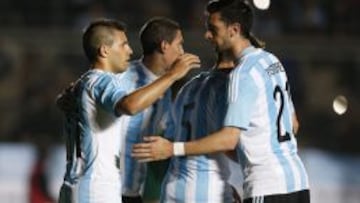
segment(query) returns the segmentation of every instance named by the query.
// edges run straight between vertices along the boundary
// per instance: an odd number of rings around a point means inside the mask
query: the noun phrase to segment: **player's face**
[[[207,21],[206,27],[207,29],[205,33],[205,38],[211,42],[215,47],[216,51],[221,52],[229,50],[231,46],[230,39],[229,28],[226,24],[221,18],[220,12],[216,12],[209,15]]]
[[[127,68],[129,64],[130,57],[133,52],[129,44],[126,36],[124,32],[120,31],[115,31],[113,38],[114,41],[109,50],[109,62],[111,67],[114,72],[124,72]]]
[[[182,34],[180,30],[179,29],[176,33],[176,35],[173,41],[166,46],[168,46],[164,53],[167,66],[168,67],[170,67],[171,63],[172,65],[178,57],[184,54],[183,43],[184,42]]]

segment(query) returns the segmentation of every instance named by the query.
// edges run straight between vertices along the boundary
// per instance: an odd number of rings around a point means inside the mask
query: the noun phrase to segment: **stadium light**
[[[345,96],[341,95],[339,95],[334,99],[333,104],[333,110],[334,110],[336,114],[340,115],[344,114],[347,110],[348,106],[348,102]]]
[[[256,8],[261,10],[265,10],[269,8],[270,6],[270,0],[253,0],[253,3]]]

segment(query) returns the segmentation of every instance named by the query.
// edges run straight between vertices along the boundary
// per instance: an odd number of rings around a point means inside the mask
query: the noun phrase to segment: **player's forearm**
[[[136,144],[133,145],[132,156],[138,159],[143,162],[153,161],[158,160],[162,160],[173,156],[196,155],[208,154],[218,152],[222,152],[235,149],[236,146],[239,140],[239,136],[241,132],[240,129],[231,127],[226,127],[201,139],[193,141],[187,142],[171,142],[159,136],[154,136],[144,137],[145,142]]]
[[[201,139],[189,142],[184,143],[185,154],[188,155],[196,155],[213,153],[218,152],[222,152],[235,149],[236,146],[239,140],[240,130],[241,129],[230,127],[225,127],[220,130]]]
[[[122,113],[133,115],[143,110],[155,102],[158,98],[162,96],[167,89],[177,80],[185,76],[188,71],[195,68],[199,68],[200,62],[199,58],[196,56],[191,54],[185,53],[178,58],[173,64],[168,72],[151,84],[139,89],[122,99],[117,106],[117,110]]]
[[[122,99],[117,105],[117,110],[121,112],[129,115],[133,115],[143,110],[151,105],[164,94],[167,89],[176,81],[176,77],[171,73],[167,73],[152,83],[136,90]]]

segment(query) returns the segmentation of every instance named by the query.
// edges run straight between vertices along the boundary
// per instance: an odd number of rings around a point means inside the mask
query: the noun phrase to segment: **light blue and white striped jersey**
[[[121,190],[121,184],[119,168],[119,158],[121,147],[121,137],[118,132],[121,127],[121,120],[115,108],[117,102],[123,98],[127,93],[128,86],[125,81],[119,81],[115,74],[100,70],[94,69],[86,72],[76,83],[74,88],[74,92],[76,100],[76,112],[71,119],[68,119],[66,125],[67,137],[66,141],[67,153],[67,163],[64,181],[64,185],[74,185],[78,186],[77,202],[121,202],[121,196],[119,191]]]
[[[244,198],[268,195],[289,193],[309,188],[307,175],[304,167],[297,153],[297,143],[293,131],[292,116],[294,112],[294,108],[290,94],[290,88],[284,68],[277,58],[272,54],[260,49],[250,47],[244,50],[234,71],[232,72],[229,83],[228,106],[227,114],[224,122],[226,126],[232,126],[241,128],[240,143],[238,147],[239,155],[243,167],[244,179]]]
[[[126,196],[137,196],[141,195],[146,175],[146,163],[140,163],[135,159],[131,155],[132,148],[133,144],[138,143],[143,141],[143,136],[164,134],[165,128],[169,125],[168,120],[171,104],[171,90],[169,89],[162,98],[161,98],[152,105],[136,115],[130,116],[125,116],[122,122],[122,126],[121,133],[125,135],[124,149],[122,159],[122,175],[123,185],[122,194]],[[158,76],[154,75],[150,70],[145,67],[141,60],[136,60],[131,63],[129,68],[124,75],[120,76],[131,82],[131,90],[139,88],[152,82],[158,78]]]
[[[227,107],[226,101],[228,77],[231,70],[226,70],[216,69],[212,71],[201,73],[186,84],[180,91],[176,98],[172,116],[175,123],[174,141],[178,142],[183,142],[198,139],[222,128]],[[223,153],[216,153],[207,155],[174,157],[171,160],[168,172],[163,183],[161,202],[212,203],[217,203],[232,202],[231,189],[227,183],[229,175],[229,166],[228,160]]]

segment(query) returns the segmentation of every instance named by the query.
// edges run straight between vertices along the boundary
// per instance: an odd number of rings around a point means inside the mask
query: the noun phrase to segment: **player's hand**
[[[76,110],[76,99],[74,95],[74,83],[72,83],[65,89],[64,89],[62,93],[57,96],[56,103],[57,107],[61,110],[67,115],[69,115],[75,112]]]
[[[300,125],[296,115],[294,112],[292,116],[293,128],[293,132],[295,136],[297,133],[298,133]]]
[[[172,65],[169,71],[169,74],[176,80],[178,80],[185,76],[191,69],[200,68],[200,60],[198,56],[192,54],[186,53],[182,55],[172,64]]]
[[[148,162],[152,161],[163,160],[168,158],[172,156],[173,152],[173,143],[164,138],[159,136],[149,136],[147,137],[143,137],[145,142],[133,145],[132,154],[134,158],[138,159],[139,162]]]

